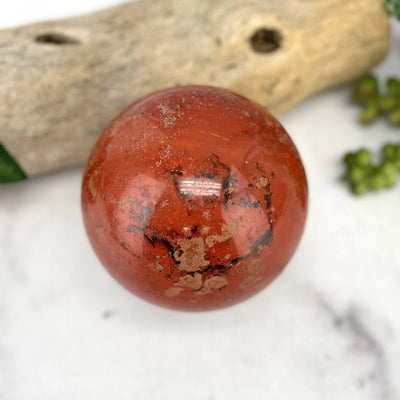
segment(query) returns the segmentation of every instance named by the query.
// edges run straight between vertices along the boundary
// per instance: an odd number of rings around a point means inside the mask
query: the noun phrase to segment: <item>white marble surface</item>
[[[340,158],[344,152],[366,146],[378,149],[384,141],[400,141],[400,130],[391,129],[383,120],[366,129],[356,123],[358,109],[348,104],[349,86],[317,95],[280,117],[298,146],[307,169],[310,188],[310,206],[307,228],[299,249],[283,274],[265,291],[246,302],[226,310],[195,314],[170,311],[147,304],[125,291],[109,277],[92,252],[83,230],[79,204],[81,169],[52,174],[26,182],[0,187],[0,400],[155,399],[234,400],[238,399],[317,400],[394,400],[400,398],[400,185],[393,190],[360,198],[353,198],[339,179],[342,169]],[[58,2],[43,0],[16,0],[1,6],[0,23],[2,27],[36,19],[57,17],[89,10],[117,2],[108,0]],[[391,55],[377,70],[381,76],[400,71],[400,28],[397,24]]]

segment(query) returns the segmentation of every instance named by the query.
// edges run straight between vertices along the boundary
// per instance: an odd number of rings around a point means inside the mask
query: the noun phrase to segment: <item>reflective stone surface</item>
[[[225,90],[207,87],[193,86],[170,89],[153,94],[127,108],[110,125],[99,139],[90,156],[83,179],[82,202],[84,221],[92,246],[108,271],[125,287],[142,298],[163,306],[185,310],[203,310],[225,307],[243,300],[260,291],[278,275],[292,256],[303,231],[307,206],[307,185],[304,170],[295,146],[279,122],[259,106],[249,100]]]

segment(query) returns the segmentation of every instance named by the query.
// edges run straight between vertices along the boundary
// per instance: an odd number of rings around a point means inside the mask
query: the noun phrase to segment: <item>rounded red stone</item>
[[[109,126],[98,140],[91,153],[83,178],[82,203],[84,222],[93,248],[111,275],[130,291],[152,303],[181,310],[204,310],[226,307],[244,300],[263,289],[280,273],[294,253],[303,231],[307,206],[307,184],[303,166],[295,146],[281,124],[260,106],[241,96],[222,89],[204,86],[187,86],[160,91],[138,101],[123,111]]]

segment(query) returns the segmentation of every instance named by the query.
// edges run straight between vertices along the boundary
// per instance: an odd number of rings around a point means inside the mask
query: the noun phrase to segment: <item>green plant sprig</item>
[[[26,176],[24,172],[13,157],[8,153],[4,146],[0,142],[0,184],[14,182],[26,179]]]
[[[358,81],[354,88],[352,96],[352,100],[356,103],[362,105],[362,110],[360,114],[360,121],[363,123],[368,124],[374,121],[379,115],[386,115],[391,125],[400,126],[400,80],[393,78],[389,78],[386,82],[386,93],[381,93],[380,91],[378,81],[376,77],[372,75],[368,75]]]
[[[400,0],[383,0],[383,5],[388,13],[393,15],[398,19],[400,20]]]
[[[400,144],[391,144],[387,143],[382,149],[381,162],[377,165],[373,165],[370,151],[366,149],[361,149],[356,152],[346,154],[344,160],[347,170],[344,178],[350,183],[351,189],[354,194],[359,195],[365,194],[368,190],[378,191],[387,188],[393,187],[398,181],[400,169]]]

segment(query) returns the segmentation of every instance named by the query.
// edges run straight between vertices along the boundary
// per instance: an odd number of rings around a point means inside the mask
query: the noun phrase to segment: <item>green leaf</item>
[[[0,143],[0,183],[8,183],[23,180],[27,178],[24,172],[13,158]]]
[[[393,15],[398,19],[400,20],[400,0],[383,0],[383,5],[386,10],[388,13]]]

